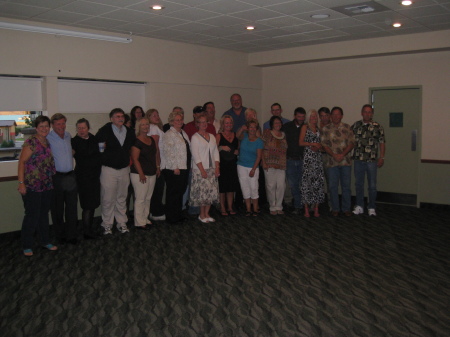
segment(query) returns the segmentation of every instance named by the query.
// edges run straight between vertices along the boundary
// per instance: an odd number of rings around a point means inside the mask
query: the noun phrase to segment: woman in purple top
[[[48,214],[52,200],[53,184],[52,177],[56,172],[53,158],[49,143],[46,138],[50,130],[50,119],[46,116],[38,116],[34,122],[37,133],[24,142],[18,165],[18,173],[19,185],[18,190],[22,197],[24,203],[25,213],[23,221],[21,234],[22,240],[23,252],[25,256],[29,257],[33,256],[34,235],[37,233],[39,244],[51,251],[57,250],[57,247],[51,244],[49,238],[49,221]]]

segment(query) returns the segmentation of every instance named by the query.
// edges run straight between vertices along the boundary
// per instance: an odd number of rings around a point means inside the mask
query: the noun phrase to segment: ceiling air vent
[[[368,2],[363,2],[359,4],[356,4],[340,6],[332,8],[331,9],[341,13],[348,16],[353,16],[381,12],[389,10],[390,9],[374,1],[370,1]]]

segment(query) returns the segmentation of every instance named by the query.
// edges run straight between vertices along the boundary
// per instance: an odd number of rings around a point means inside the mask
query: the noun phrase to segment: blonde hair
[[[247,108],[245,112],[245,116],[247,120],[248,119],[248,115],[250,112],[254,112],[255,118],[251,118],[254,119],[258,120],[257,119],[257,113],[255,109],[251,108]]]
[[[184,119],[184,113],[176,111],[172,111],[169,115],[168,119],[168,123],[172,126],[173,126],[173,122],[176,116],[180,116],[183,117],[183,121]]]
[[[225,119],[230,119],[233,125],[234,125],[234,121],[232,117],[229,115],[224,115],[220,120],[220,127],[218,132],[220,133],[224,131],[224,123]]]
[[[143,121],[147,121],[150,125],[150,121],[145,117],[141,118],[140,120],[136,120],[135,128],[135,132],[136,136],[139,136],[140,132],[140,127]]]
[[[157,112],[159,114],[158,110],[153,108],[148,110],[147,111],[145,114],[145,118],[147,118],[151,124],[157,125],[159,128],[159,129],[163,130],[163,125],[160,117],[160,122],[157,124],[152,123],[151,119],[149,118],[151,117],[153,113]]]
[[[305,120],[306,121],[305,124],[307,124],[309,128],[310,126],[310,120],[311,116],[315,114],[316,115],[318,120],[319,120],[319,116],[317,111],[314,109],[310,109],[307,113]]]

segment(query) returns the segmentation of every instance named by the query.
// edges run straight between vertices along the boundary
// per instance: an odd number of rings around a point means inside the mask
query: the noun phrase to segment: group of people
[[[272,117],[261,128],[254,109],[243,107],[240,94],[233,94],[230,99],[231,107],[218,121],[215,117],[215,107],[213,101],[193,108],[193,120],[185,124],[185,113],[181,107],[174,107],[168,118],[168,124],[163,125],[156,109],[149,109],[146,113],[139,105],[133,108],[129,116],[119,107],[109,113],[110,122],[101,127],[95,135],[91,134],[89,120],[82,118],[76,122],[77,135],[72,138],[66,130],[66,117],[58,112],[51,117],[39,116],[34,122],[37,133],[25,141],[18,166],[19,191],[23,197],[25,212],[22,228],[22,243],[24,256],[33,256],[34,235],[36,234],[40,245],[51,251],[59,249],[50,242],[48,213],[50,209],[57,241],[61,243],[77,244],[79,238],[77,205],[79,200],[82,211],[82,233],[85,239],[94,239],[101,236],[93,219],[96,208],[101,205],[102,235],[112,234],[114,223],[120,233],[128,233],[127,199],[134,198],[134,227],[147,230],[154,220],[165,220],[172,224],[186,221],[183,211],[186,207],[203,223],[216,222],[209,212],[214,203],[220,204],[220,214],[225,217],[235,215],[239,207],[245,207],[245,216],[256,216],[260,213],[259,196],[261,189],[265,187],[271,215],[282,215],[287,181],[295,214],[300,214],[303,208],[305,217],[319,216],[319,204],[325,201],[325,192],[329,193],[332,215],[351,215],[350,187],[351,165],[354,160],[357,199],[353,214],[361,214],[364,210],[364,181],[367,173],[369,185],[368,215],[375,216],[376,182],[376,170],[383,165],[385,148],[383,127],[372,120],[373,110],[369,104],[362,107],[362,120],[351,126],[342,122],[343,110],[339,107],[306,111],[302,107],[295,108],[293,121],[283,118],[281,105],[275,102],[271,107]],[[338,188],[340,182],[342,191],[342,206],[339,202]]]

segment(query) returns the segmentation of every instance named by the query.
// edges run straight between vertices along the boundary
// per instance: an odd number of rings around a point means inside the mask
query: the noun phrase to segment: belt
[[[64,176],[72,174],[74,172],[72,169],[71,171],[65,172],[58,172],[57,170],[56,175],[60,175]]]

